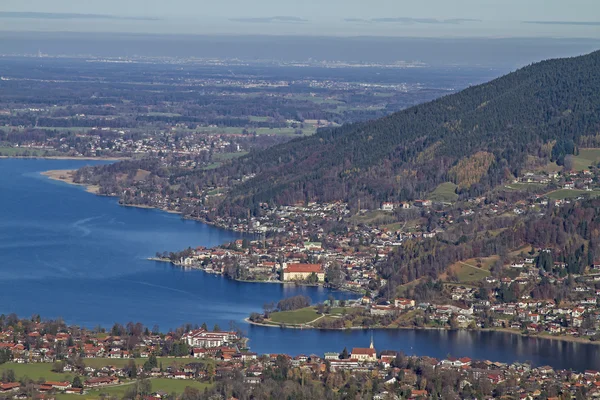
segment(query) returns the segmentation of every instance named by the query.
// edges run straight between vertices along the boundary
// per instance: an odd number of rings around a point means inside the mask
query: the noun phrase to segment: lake
[[[262,353],[315,354],[367,346],[373,333],[376,348],[401,350],[408,354],[444,357],[449,354],[504,362],[530,361],[535,365],[547,364],[557,368],[600,369],[600,346],[521,337],[517,335],[491,332],[387,330],[365,331],[327,331],[286,329],[251,326],[242,321],[253,311],[260,311],[264,303],[299,294],[307,295],[315,302],[324,300],[331,294],[338,298],[350,298],[351,294],[318,288],[285,285],[235,282],[199,271],[185,271],[165,263],[147,261],[158,251],[176,251],[192,246],[213,246],[239,238],[240,234],[181,219],[178,215],[153,210],[119,206],[116,199],[91,195],[82,188],[48,179],[39,173],[50,169],[72,169],[99,162],[71,160],[0,159],[0,313],[16,313],[22,317],[38,314],[45,318],[62,318],[69,324],[110,327],[114,323],[141,322],[150,327],[157,325],[164,331],[189,323],[215,325],[228,329],[232,323],[248,334],[252,350]]]

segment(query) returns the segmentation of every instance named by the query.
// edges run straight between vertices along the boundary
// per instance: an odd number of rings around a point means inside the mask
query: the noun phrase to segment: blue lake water
[[[228,326],[233,322],[248,334],[252,350],[264,353],[317,354],[368,345],[371,332],[298,330],[249,326],[242,320],[253,311],[260,311],[263,304],[298,294],[305,294],[315,301],[322,301],[331,294],[342,299],[350,294],[322,289],[269,284],[239,283],[198,271],[185,271],[166,264],[146,260],[158,251],[183,249],[189,246],[213,246],[238,238],[238,234],[182,219],[177,215],[153,210],[119,206],[116,199],[95,196],[78,187],[47,179],[39,173],[51,169],[72,169],[95,163],[89,161],[0,159],[0,313],[16,313],[22,317],[39,314],[46,318],[61,317],[68,323],[93,327],[99,325],[110,327],[114,323],[141,322],[150,327],[156,324],[164,331],[186,323]],[[557,368],[600,369],[600,346],[527,338],[509,334],[484,332],[396,331],[381,330],[373,332],[377,349],[401,350],[405,353],[441,357],[452,355],[507,362],[530,361],[537,365],[548,364]]]

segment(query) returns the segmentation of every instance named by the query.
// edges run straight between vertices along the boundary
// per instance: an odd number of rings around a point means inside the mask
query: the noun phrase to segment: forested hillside
[[[346,125],[338,128],[322,130],[314,136],[295,140],[260,152],[252,153],[236,162],[211,172],[201,180],[211,182],[254,174],[253,178],[235,186],[223,203],[223,208],[234,211],[263,202],[290,203],[309,200],[320,201],[344,200],[356,205],[358,199],[366,207],[377,207],[381,201],[397,201],[421,198],[442,182],[451,181],[459,185],[459,190],[477,194],[519,173],[528,154],[561,162],[564,155],[573,152],[582,136],[597,135],[600,131],[600,51],[579,57],[551,60],[537,63],[485,84],[369,122]]]

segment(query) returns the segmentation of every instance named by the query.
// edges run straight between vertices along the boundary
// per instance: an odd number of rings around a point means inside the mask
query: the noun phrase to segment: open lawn
[[[281,312],[272,313],[270,316],[271,321],[279,323],[288,324],[302,324],[307,323],[314,320],[320,316],[316,311],[314,307],[308,307],[297,310]]]
[[[458,200],[458,196],[455,192],[457,187],[454,183],[446,182],[441,184],[429,195],[429,199],[433,201],[448,202],[453,202]]]

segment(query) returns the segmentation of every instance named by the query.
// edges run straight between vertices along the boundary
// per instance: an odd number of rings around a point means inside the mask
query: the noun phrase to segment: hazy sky
[[[328,0],[101,0],[0,0],[0,29],[7,30],[97,31],[220,34],[301,34],[324,35],[458,36],[508,37],[519,36],[570,37],[587,37],[600,38],[600,0]],[[124,17],[151,17],[159,20],[92,19],[65,14],[100,14]],[[57,16],[22,14],[10,14],[17,13],[62,13]]]

